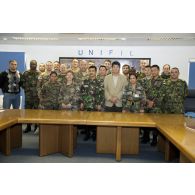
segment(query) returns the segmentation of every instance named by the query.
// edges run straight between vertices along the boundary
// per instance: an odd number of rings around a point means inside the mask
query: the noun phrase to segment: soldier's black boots
[[[143,129],[144,131],[143,132],[143,136],[141,140],[141,143],[145,144],[149,142],[150,141],[149,134],[150,133],[149,129],[145,128]]]
[[[90,133],[89,129],[87,129],[85,135],[84,139],[82,140],[87,141],[90,139]]]
[[[157,144],[157,134],[153,134],[153,138],[151,144],[151,146],[156,146]]]
[[[31,131],[31,125],[29,124],[27,124],[27,126],[24,132],[25,133],[27,133]]]

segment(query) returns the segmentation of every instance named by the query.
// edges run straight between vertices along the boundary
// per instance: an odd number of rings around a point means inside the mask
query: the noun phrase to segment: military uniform
[[[66,75],[62,74],[60,74],[56,77],[58,77],[57,81],[62,84],[64,84],[66,81]]]
[[[138,72],[136,73],[137,79],[141,79],[145,77],[145,74],[142,72]]]
[[[157,79],[150,79],[147,84],[145,92],[146,92],[146,96],[147,100],[153,101],[154,102],[154,106],[151,108],[147,108],[146,106],[146,112],[153,113],[162,113],[162,107],[163,99],[165,95],[165,83],[164,79],[163,79],[159,76],[158,75]]]
[[[101,76],[98,74],[96,78],[98,79],[96,80],[100,80],[104,82],[104,80],[105,76]]]
[[[25,108],[28,109],[37,109],[39,104],[39,101],[37,88],[38,78],[40,74],[40,72],[36,71],[28,70],[24,72],[21,78],[22,86],[23,90],[24,88],[25,96]]]
[[[124,89],[122,99],[122,104],[123,110],[125,110],[129,112],[140,112],[140,110],[144,110],[144,108],[146,101],[146,97],[145,92],[141,85],[139,84],[136,85],[135,90],[129,82],[128,84]]]
[[[50,72],[45,72],[39,75],[41,76],[38,77],[38,81],[37,85],[38,95],[40,99],[40,97],[41,89],[44,84],[49,81],[50,76]]]
[[[81,86],[81,98],[82,102],[84,105],[84,110],[90,111],[94,111],[97,110],[97,105],[99,105],[103,106],[104,104],[104,87],[102,82],[96,79],[92,80],[90,79],[86,79],[88,80],[84,80],[82,85]]]
[[[146,96],[147,100],[153,101],[154,103],[153,107],[151,108],[147,107],[147,105],[146,104],[145,112],[152,113],[162,113],[163,103],[163,99],[165,95],[165,80],[159,76],[155,79],[149,79],[149,82],[147,83],[146,90]],[[156,146],[157,142],[157,138],[158,132],[156,129],[157,128],[144,128],[144,133],[142,143],[146,143],[150,140],[149,137],[149,131],[152,130],[153,138],[151,144],[152,146]]]
[[[59,109],[59,105],[58,98],[60,92],[61,84],[59,82],[55,82],[53,83],[50,81],[49,81],[45,83],[42,87],[40,91],[40,103],[39,108],[42,109],[46,109],[55,110]]]
[[[150,86],[151,78],[143,77],[145,78],[139,79],[137,80],[137,84],[138,83],[142,86],[146,93],[147,93],[148,90]]]
[[[107,75],[112,74],[112,69],[110,69],[107,71]]]
[[[75,75],[75,76],[80,72],[80,68],[78,67],[79,68],[74,69],[76,68],[71,68],[71,69]]]
[[[81,103],[83,103],[83,109],[87,111],[97,111],[97,106],[101,104],[101,108],[104,104],[104,90],[103,83],[100,81],[96,79],[92,80],[93,79],[86,79],[88,80],[84,80],[82,85],[81,86]],[[87,141],[91,136],[94,141],[95,141],[96,137],[96,126],[86,126],[85,129],[85,136],[84,141]]]
[[[65,109],[67,110],[79,110],[80,108],[80,86],[75,82],[73,82],[73,83],[69,85],[65,84],[62,86],[60,92],[59,97],[58,101],[59,100],[60,109],[64,109],[62,106],[62,104],[69,105],[69,107]]]
[[[84,73],[80,71],[75,75],[76,82],[79,83],[83,83],[83,81],[89,78],[89,76],[87,72],[84,72]]]
[[[169,79],[170,77],[170,73],[167,75],[163,72],[162,71],[161,78],[165,79]]]
[[[184,100],[187,95],[188,91],[187,83],[184,81],[180,79],[179,79],[176,81],[172,81],[171,79],[167,79],[166,82],[166,94],[164,100],[164,112],[167,113],[178,113],[176,114],[183,113],[184,111]]]

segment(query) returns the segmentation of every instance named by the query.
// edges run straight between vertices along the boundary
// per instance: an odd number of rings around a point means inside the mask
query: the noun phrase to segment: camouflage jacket
[[[40,99],[40,97],[41,89],[44,84],[49,81],[50,75],[51,74],[47,72],[43,72],[45,73],[40,74],[38,78],[38,82],[37,85],[38,95]]]
[[[70,110],[78,110],[80,107],[80,101],[81,103],[80,96],[80,86],[75,82],[74,82],[70,85],[68,85],[64,83],[60,90],[59,99],[58,97],[60,108],[60,109],[64,109],[62,105],[62,104],[71,106],[65,109]]]
[[[163,103],[163,99],[165,95],[165,80],[159,76],[155,79],[153,79],[149,80],[148,85],[146,88],[147,89],[146,94],[147,101],[148,100],[155,102],[153,108],[149,108],[146,110],[147,112],[160,113],[162,112]]]
[[[81,83],[85,80],[89,78],[89,76],[87,72],[83,75],[84,74],[80,71],[81,72],[78,72],[75,76],[76,81],[79,83]]]
[[[185,97],[187,96],[188,90],[187,83],[184,81],[180,79],[179,79],[176,81],[171,81],[171,79],[167,79],[166,82],[166,92],[164,100],[164,109],[163,109],[165,113],[183,113],[184,111],[184,105],[183,107]]]
[[[170,74],[167,75],[163,72],[162,71],[161,78],[165,79],[169,79],[170,78]]]
[[[59,106],[58,97],[60,93],[61,84],[57,82],[53,83],[49,81],[45,83],[42,87],[40,93],[40,108],[47,109],[51,108],[52,109],[58,109]]]
[[[143,78],[136,81],[142,86],[145,91],[145,92],[147,96],[147,93],[150,87],[151,81],[151,79],[146,77]]]
[[[137,75],[137,79],[141,79],[145,77],[145,74],[142,72],[137,72],[136,75]]]
[[[84,110],[93,111],[95,111],[98,104],[99,105],[104,106],[104,88],[103,83],[96,79],[92,80],[90,79],[86,79],[88,80],[84,80],[82,85],[81,86],[81,98],[82,102],[84,105]]]
[[[64,84],[66,80],[66,75],[59,74],[58,77],[57,81],[62,84]]]
[[[37,87],[38,79],[40,75],[40,72],[38,71],[34,71],[28,70],[26,71],[22,74],[21,81],[22,85],[22,89],[23,88],[25,92],[25,96],[35,97],[38,96],[38,92]]]
[[[102,80],[100,81],[104,82],[105,76],[104,77],[99,75],[99,73],[96,78],[99,80]]]
[[[142,86],[139,84],[136,85],[135,90],[129,82],[128,84],[124,89],[122,99],[122,104],[123,110],[125,110],[131,112],[140,112],[140,110],[144,110],[144,108],[146,101],[146,97],[145,92]]]

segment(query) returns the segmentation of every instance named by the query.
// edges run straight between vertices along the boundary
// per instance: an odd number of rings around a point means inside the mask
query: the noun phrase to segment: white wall
[[[28,66],[30,59],[37,59],[38,63],[45,62],[49,60],[54,61],[59,59],[59,57],[91,57],[114,58],[112,57],[121,58],[140,58],[144,57],[147,58],[151,58],[151,64],[158,64],[161,68],[164,63],[169,63],[172,67],[177,66],[180,70],[180,78],[186,80],[188,83],[188,77],[189,59],[195,58],[195,46],[134,46],[130,47],[108,46],[52,46],[19,45],[0,45],[0,51],[18,51],[26,53],[26,61]],[[93,51],[93,56],[90,52],[90,55],[88,50]],[[84,54],[79,56],[79,51]]]

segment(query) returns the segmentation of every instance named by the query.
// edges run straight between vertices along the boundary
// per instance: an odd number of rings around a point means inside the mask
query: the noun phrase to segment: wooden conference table
[[[116,160],[121,160],[121,154],[139,154],[139,127],[157,127],[159,131],[160,143],[159,147],[165,154],[165,159],[170,160],[174,153],[175,146],[180,152],[180,162],[195,162],[195,133],[185,129],[184,124],[185,119],[182,115],[160,114],[155,114],[137,113],[139,114],[125,113],[99,112],[77,112],[45,110],[5,110],[4,112],[0,112],[0,149],[5,155],[9,155],[11,153],[11,149],[22,146],[22,134],[21,123],[35,123],[40,124],[39,144],[40,156],[48,155],[54,153],[60,152],[69,157],[73,156],[74,149],[76,146],[76,134],[77,132],[76,125],[97,125],[97,130],[96,153],[112,153],[116,155]]]

